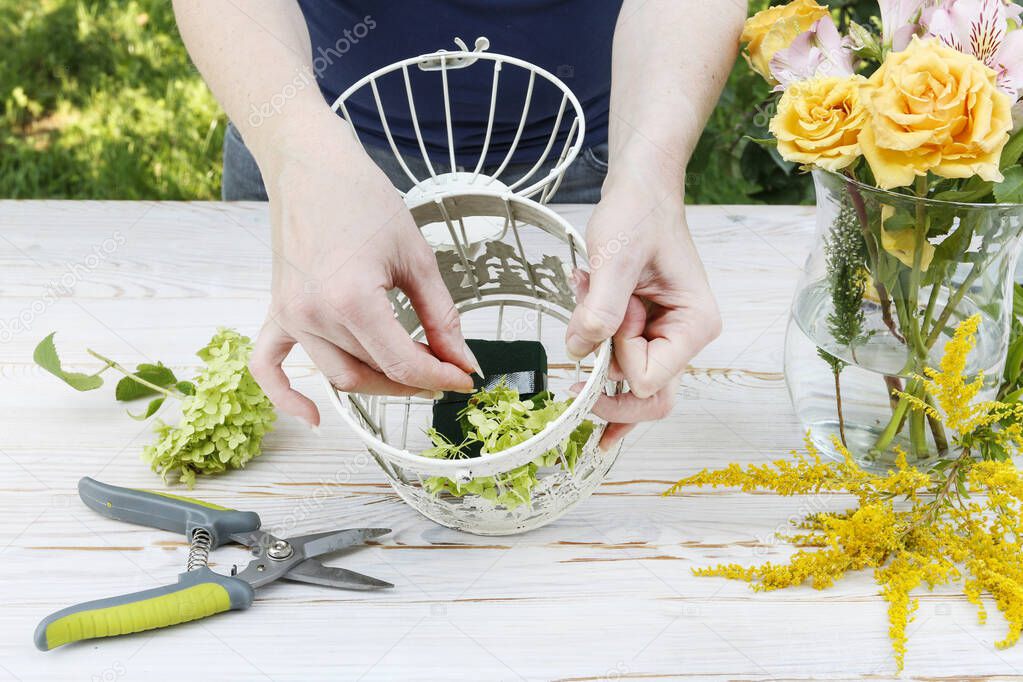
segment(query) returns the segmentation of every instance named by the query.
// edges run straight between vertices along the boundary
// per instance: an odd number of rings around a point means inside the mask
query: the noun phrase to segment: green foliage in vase
[[[865,244],[855,211],[850,204],[843,202],[824,245],[824,253],[827,285],[832,301],[832,309],[827,318],[828,329],[836,344],[847,348],[854,354],[854,343],[862,337],[865,318],[862,307],[867,281],[864,265],[866,254]],[[840,437],[845,444],[845,428],[842,404],[840,375],[847,363],[819,346],[817,353],[832,369]]]
[[[852,206],[843,203],[824,247],[824,251],[828,288],[831,296],[833,309],[829,314],[827,320],[829,330],[836,343],[841,346],[851,347],[862,337],[865,318],[862,307],[867,281],[864,265],[866,254],[865,244],[855,211]]]
[[[434,446],[422,452],[421,456],[446,459],[467,459],[469,445],[479,443],[482,457],[502,451],[525,441],[541,432],[567,409],[572,400],[555,401],[551,393],[545,391],[522,401],[518,392],[501,382],[493,388],[477,392],[469,399],[468,404],[458,415],[463,428],[464,440],[456,445],[432,428],[426,431]],[[455,496],[475,495],[510,509],[527,504],[534,487],[539,483],[538,472],[541,468],[560,466],[572,472],[595,427],[592,421],[584,419],[561,445],[562,457],[556,448],[552,448],[528,463],[494,476],[482,476],[463,483],[444,477],[431,477],[425,480],[424,488],[432,494],[446,493]]]

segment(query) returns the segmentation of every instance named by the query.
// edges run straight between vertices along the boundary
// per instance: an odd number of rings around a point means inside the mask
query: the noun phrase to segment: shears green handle
[[[121,521],[181,533],[190,539],[195,528],[202,528],[211,534],[213,548],[231,541],[230,535],[258,530],[261,524],[259,516],[254,512],[239,511],[189,498],[155,491],[125,488],[102,483],[85,476],[79,483],[79,494],[84,503],[99,514]]]
[[[253,603],[254,589],[245,581],[234,577],[221,575],[203,567],[180,575],[177,583],[121,596],[97,600],[70,607],[54,613],[42,620],[35,631],[34,641],[37,648],[46,651],[76,641],[134,633],[174,625],[207,617],[221,612],[248,608]]]

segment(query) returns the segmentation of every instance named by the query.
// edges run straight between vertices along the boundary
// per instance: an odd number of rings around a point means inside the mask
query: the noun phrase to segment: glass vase
[[[841,443],[862,467],[878,470],[889,468],[902,451],[911,464],[925,465],[946,454],[953,437],[938,420],[912,408],[902,393],[927,401],[941,411],[924,389],[925,367],[938,368],[946,344],[962,321],[979,315],[976,346],[968,356],[965,373],[969,380],[982,379],[978,400],[996,398],[1008,345],[1012,308],[1012,284],[1023,217],[1023,206],[955,203],[876,189],[835,173],[814,171],[817,204],[815,241],[793,300],[786,337],[785,378],[796,413],[815,446],[828,457],[841,458]],[[927,193],[925,181],[917,187],[921,196]]]

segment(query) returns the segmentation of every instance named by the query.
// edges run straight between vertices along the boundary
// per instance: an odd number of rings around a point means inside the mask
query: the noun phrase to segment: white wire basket
[[[552,522],[599,486],[617,457],[618,446],[602,452],[597,445],[607,425],[589,413],[600,393],[615,394],[621,387],[607,378],[612,346],[608,340],[579,362],[569,360],[564,349],[565,330],[576,301],[569,283],[572,269],[586,263],[585,241],[563,218],[546,206],[583,142],[584,122],[581,106],[568,88],[552,74],[519,59],[484,52],[489,43],[483,38],[476,40],[477,50],[444,51],[396,62],[361,79],[340,96],[333,106],[347,116],[346,103],[352,94],[368,86],[375,102],[387,144],[414,185],[402,194],[414,220],[434,248],[440,272],[458,310],[465,338],[496,340],[539,340],[548,356],[547,387],[559,400],[567,399],[569,386],[584,381],[584,387],[566,410],[536,436],[503,451],[466,459],[439,459],[418,454],[433,446],[427,434],[434,413],[432,400],[342,393],[324,379],[331,400],[347,424],[354,429],[401,498],[421,513],[442,525],[482,535],[502,535],[526,531]],[[492,65],[491,98],[479,160],[470,172],[457,164],[447,71],[479,67]],[[535,84],[540,78],[562,93],[547,144],[516,180],[501,181],[522,135]],[[430,492],[429,479],[440,477],[464,484],[481,477],[494,477],[500,489],[502,476],[550,453],[557,453],[554,464],[537,469],[537,482],[525,503],[509,505],[479,495]],[[502,69],[523,68],[529,75],[521,122],[512,144],[490,175],[485,173]],[[403,79],[407,103],[426,175],[418,178],[402,155],[389,124],[376,83],[389,76]],[[439,76],[448,141],[447,150],[429,150],[420,131],[410,75],[411,67]],[[405,294],[395,290],[391,295],[396,317],[414,339],[425,340],[422,326]],[[596,425],[571,467],[563,449],[571,434],[587,418]],[[550,161],[551,151],[560,146],[557,156]]]

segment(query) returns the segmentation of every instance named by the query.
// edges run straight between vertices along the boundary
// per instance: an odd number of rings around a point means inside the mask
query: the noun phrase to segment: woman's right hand
[[[320,415],[314,402],[293,388],[281,365],[295,344],[301,344],[316,365],[339,390],[365,393],[435,397],[443,390],[471,391],[478,364],[463,340],[458,313],[440,275],[435,257],[391,182],[362,149],[345,121],[328,110],[301,118],[301,125],[282,125],[253,144],[269,195],[273,242],[273,270],[270,307],[249,363],[253,376],[280,410],[317,427]],[[386,292],[395,288],[402,290],[409,298],[424,327],[427,343],[414,342],[396,319]]]

